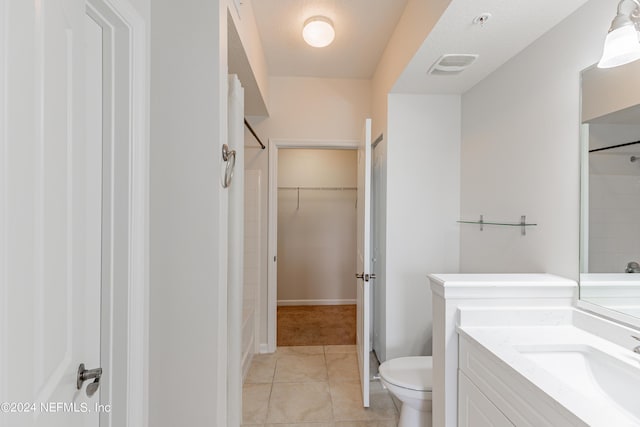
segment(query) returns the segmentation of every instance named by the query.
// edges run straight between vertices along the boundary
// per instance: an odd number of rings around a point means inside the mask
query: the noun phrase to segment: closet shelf
[[[323,190],[336,191],[353,190],[357,190],[357,187],[278,187],[278,190],[297,190],[297,206],[296,210],[299,210],[300,206],[300,190]],[[356,209],[357,207],[357,198],[356,200]]]
[[[480,219],[478,221],[460,220],[456,222],[463,224],[472,224],[479,225],[482,232],[484,228],[484,225],[503,226],[517,227],[521,227],[521,233],[523,236],[526,235],[526,227],[530,227],[539,225],[536,223],[526,223],[526,216],[522,214],[520,222],[517,223],[513,222],[506,222],[484,221],[484,215],[480,215]]]
[[[278,187],[279,190],[331,190],[335,191],[350,190],[357,190],[357,187]]]

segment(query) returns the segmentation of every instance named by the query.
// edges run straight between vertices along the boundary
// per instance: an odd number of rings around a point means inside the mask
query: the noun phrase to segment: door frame
[[[268,268],[267,291],[267,352],[272,353],[276,351],[277,323],[277,248],[278,244],[277,229],[278,203],[278,149],[283,148],[312,149],[339,149],[358,150],[358,140],[334,140],[328,139],[324,140],[286,139],[269,139],[268,196],[268,253],[267,262]]]
[[[128,0],[86,0],[87,13],[97,13],[110,28],[109,48],[119,51],[114,54],[127,59],[114,65],[110,72],[112,81],[116,73],[126,76],[125,84],[121,82],[119,87],[126,87],[126,95],[114,101],[113,107],[116,111],[119,105],[129,111],[125,127],[127,137],[126,146],[128,162],[129,185],[126,197],[128,204],[126,225],[128,229],[128,268],[126,283],[112,283],[125,289],[111,289],[112,293],[117,292],[125,298],[112,300],[111,313],[126,313],[126,324],[120,334],[113,330],[113,314],[111,318],[111,337],[119,342],[119,346],[126,349],[126,369],[115,369],[111,376],[126,387],[126,414],[119,414],[118,419],[126,419],[126,426],[148,426],[148,353],[149,309],[149,123],[148,115],[149,105],[149,75],[147,64],[148,41],[147,36],[147,22]],[[114,168],[113,174],[120,173]]]

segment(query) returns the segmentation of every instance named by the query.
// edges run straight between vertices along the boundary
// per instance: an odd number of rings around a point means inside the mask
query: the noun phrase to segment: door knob
[[[95,379],[92,383],[87,386],[86,392],[88,397],[91,397],[97,390],[99,386],[99,382],[102,374],[102,368],[97,368],[89,370],[85,369],[84,363],[81,363],[78,368],[77,381],[76,385],[78,390],[81,389],[84,382],[91,379]]]

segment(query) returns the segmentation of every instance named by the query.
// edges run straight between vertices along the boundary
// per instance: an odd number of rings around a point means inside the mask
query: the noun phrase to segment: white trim
[[[585,272],[589,271],[589,150],[589,123],[580,125],[580,223],[579,258],[580,272]]]
[[[144,427],[148,426],[148,368],[149,294],[149,180],[149,142],[147,54],[148,50],[147,25],[144,19],[128,0],[88,0],[86,4],[96,8],[106,8],[117,17],[128,31],[129,65],[128,69],[130,122],[129,135],[129,170],[130,178],[128,199],[129,203],[128,221],[129,231],[129,263],[127,307],[127,372],[124,372],[127,391],[126,426]]]
[[[128,390],[127,425],[147,427],[148,423],[148,371],[149,291],[149,141],[147,55],[148,48],[147,35],[147,27],[143,17],[139,15],[127,0],[111,0],[123,19],[129,26],[130,38],[131,130],[131,137],[130,230],[130,248],[129,328],[127,388]]]
[[[312,306],[321,305],[325,306],[338,305],[356,305],[356,299],[324,299],[310,300],[277,300],[277,306]]]
[[[8,164],[7,125],[7,74],[6,70],[8,46],[9,10],[8,1],[0,0],[0,16],[2,21],[0,25],[0,305],[1,309],[0,318],[0,374],[8,373],[8,356],[7,352],[8,346],[8,303],[7,298],[8,290],[7,255],[8,257],[7,236],[8,226],[7,222],[8,186]],[[8,402],[8,381],[0,381],[0,402]]]
[[[277,171],[278,149],[283,148],[326,149],[357,149],[359,144],[358,140],[319,140],[289,139],[269,139],[269,152],[268,211],[268,273],[267,296],[267,352],[275,352],[276,348],[277,324],[276,318],[277,306],[277,209]]]
[[[268,345],[263,343],[259,345],[259,352],[260,354],[264,354],[269,353]]]
[[[228,426],[228,397],[227,393],[229,349],[228,344],[228,254],[228,237],[229,191],[223,187],[224,174],[226,164],[222,158],[221,151],[223,144],[228,143],[228,85],[227,42],[226,38],[228,27],[227,18],[228,10],[228,2],[218,2],[217,13],[214,18],[217,22],[219,49],[209,54],[218,55],[215,59],[218,68],[213,70],[217,84],[218,98],[214,104],[218,110],[218,126],[217,133],[211,136],[216,147],[214,155],[218,157],[218,166],[219,178],[214,192],[218,200],[217,232],[219,237],[217,242],[218,260],[218,279],[212,285],[217,287],[217,324],[212,326],[217,330],[212,335],[216,337],[217,365],[210,368],[215,370],[216,384],[210,384],[215,390],[215,401],[211,403],[211,409],[215,414],[216,426]],[[215,20],[211,25],[216,25]]]
[[[228,76],[228,94],[227,98],[228,106],[228,137],[227,141],[231,149],[236,151],[236,157],[242,159],[235,164],[235,171],[233,180],[226,190],[228,194],[228,210],[229,214],[227,226],[228,240],[227,292],[228,304],[227,310],[228,322],[227,326],[228,334],[227,385],[227,423],[234,426],[242,424],[242,410],[243,354],[242,342],[243,334],[243,315],[244,271],[243,259],[244,251],[244,128],[243,124],[244,110],[244,90],[237,75],[233,74]]]

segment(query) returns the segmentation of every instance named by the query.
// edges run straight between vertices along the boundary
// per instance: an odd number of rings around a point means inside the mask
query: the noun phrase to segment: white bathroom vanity
[[[639,333],[631,328],[576,308],[577,283],[557,276],[542,274],[429,275],[433,294],[434,324],[434,354],[433,419],[436,426],[609,426],[640,426],[640,355],[632,350],[640,344],[634,337]]]

